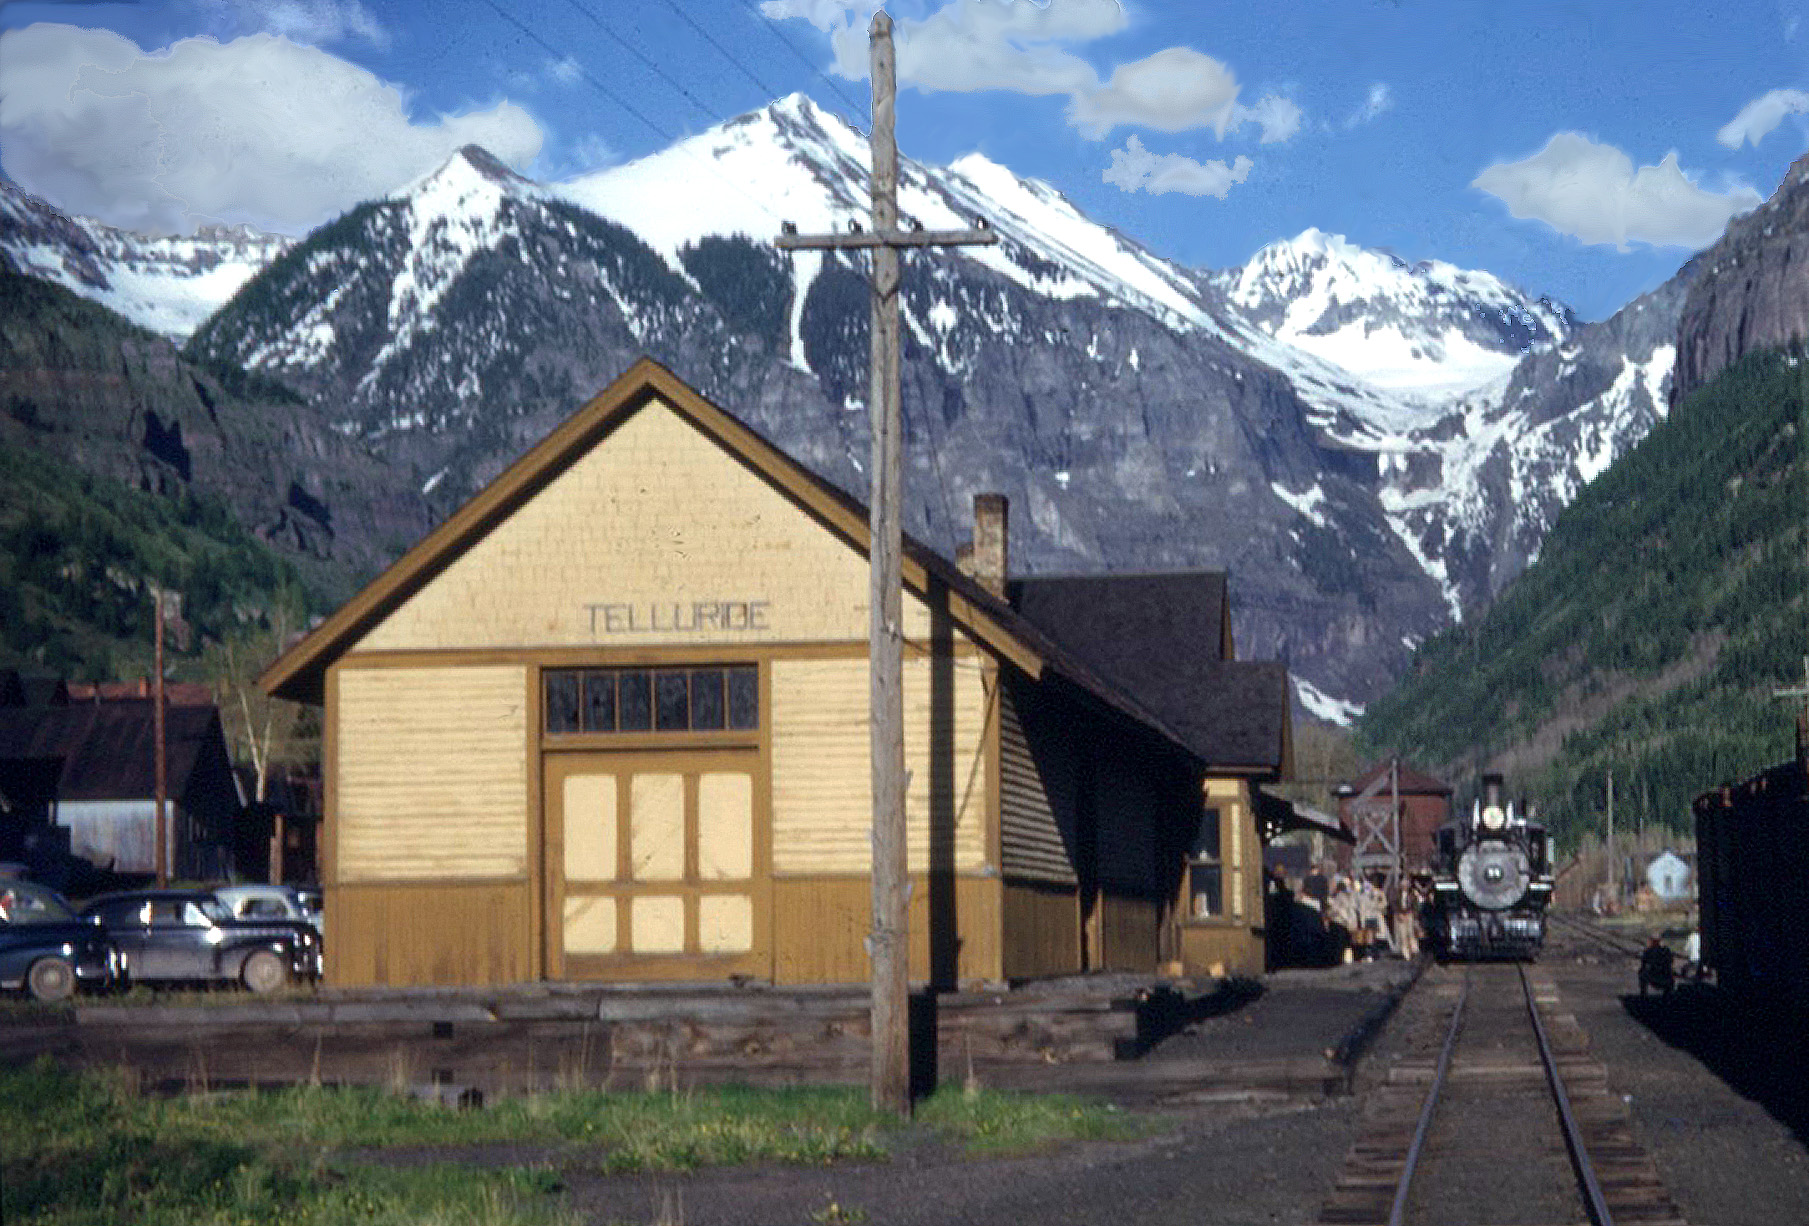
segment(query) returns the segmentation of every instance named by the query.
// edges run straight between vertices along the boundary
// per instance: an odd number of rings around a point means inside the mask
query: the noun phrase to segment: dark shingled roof
[[[146,799],[155,794],[155,746],[152,704],[147,701],[109,701],[45,707],[0,709],[0,760],[62,760],[57,799],[70,801],[85,800]],[[180,798],[212,741],[224,742],[216,708],[209,707],[166,707],[166,777],[170,796]]]
[[[1008,584],[1010,600],[1023,618],[1179,733],[1189,749],[1212,766],[1281,772],[1285,764],[1289,705],[1287,670],[1281,662],[1242,662],[1226,659],[1228,606],[1226,575],[1221,572],[1193,571],[1155,574],[1117,574],[1023,578]]]

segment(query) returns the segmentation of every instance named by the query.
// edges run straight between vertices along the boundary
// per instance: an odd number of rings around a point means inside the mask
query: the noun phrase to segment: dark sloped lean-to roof
[[[1397,787],[1402,794],[1417,795],[1450,796],[1453,792],[1453,786],[1402,763],[1398,767]],[[1348,786],[1356,793],[1361,793],[1379,780],[1386,780],[1391,760],[1385,759],[1374,764]],[[1388,784],[1384,782],[1382,787],[1387,788]]]
[[[0,709],[0,762],[22,760],[61,761],[56,798],[66,801],[144,799],[155,794],[154,712],[149,701],[112,701]],[[224,757],[223,736],[215,707],[170,705],[165,711],[166,779],[170,796],[181,798],[196,770]]]
[[[1289,691],[1285,666],[1279,662],[1240,662],[1231,660],[1226,576],[1222,572],[1188,571],[1166,573],[1036,577],[1013,580],[1007,591],[1020,615],[1119,689],[1132,694],[1164,724],[1177,732],[1190,751],[1214,768],[1243,773],[1279,775],[1287,771],[1290,733]]]

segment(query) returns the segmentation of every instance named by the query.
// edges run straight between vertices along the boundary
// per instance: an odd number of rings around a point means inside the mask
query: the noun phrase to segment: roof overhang
[[[1336,841],[1354,845],[1357,839],[1340,819],[1311,806],[1270,795],[1259,790],[1255,794],[1258,828],[1265,842],[1284,833],[1306,831],[1321,834]]]

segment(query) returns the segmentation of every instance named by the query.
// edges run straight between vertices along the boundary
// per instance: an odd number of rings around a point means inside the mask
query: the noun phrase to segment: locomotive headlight
[[[1484,828],[1491,831],[1499,831],[1506,825],[1506,812],[1498,805],[1489,805],[1482,810],[1481,820]]]

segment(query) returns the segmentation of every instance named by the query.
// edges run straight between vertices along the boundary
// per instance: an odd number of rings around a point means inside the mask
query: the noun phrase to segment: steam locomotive
[[[1545,828],[1502,801],[1502,776],[1484,775],[1482,796],[1473,804],[1471,813],[1446,823],[1435,832],[1432,860],[1433,895],[1426,927],[1433,947],[1441,957],[1456,959],[1529,959],[1536,956],[1543,942],[1546,909],[1554,887]]]

